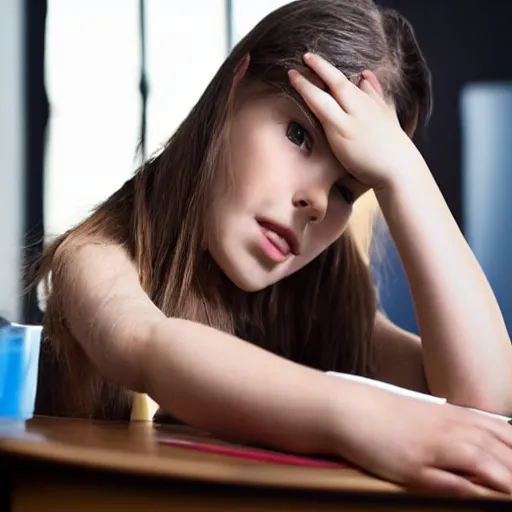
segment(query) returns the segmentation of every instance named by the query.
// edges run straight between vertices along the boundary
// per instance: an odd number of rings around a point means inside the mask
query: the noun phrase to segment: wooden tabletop
[[[383,493],[404,493],[400,487],[372,477],[350,468],[337,469],[304,467],[237,458],[178,447],[164,445],[160,442],[167,438],[190,440],[223,445],[229,445],[186,427],[166,425],[154,425],[149,422],[118,422],[38,417],[26,423],[24,430],[3,434],[0,430],[0,454],[46,461],[137,475],[222,483],[273,487]]]
[[[149,422],[114,422],[36,417],[18,431],[10,431],[0,426],[0,457],[55,463],[66,468],[70,466],[145,477],[222,484],[236,485],[271,489],[291,489],[370,494],[377,496],[404,496],[408,493],[400,487],[365,474],[353,468],[345,467],[340,469],[305,467],[237,458],[162,444],[162,440],[170,438],[228,445],[184,426],[156,425]],[[504,500],[504,496],[496,493],[493,497]]]

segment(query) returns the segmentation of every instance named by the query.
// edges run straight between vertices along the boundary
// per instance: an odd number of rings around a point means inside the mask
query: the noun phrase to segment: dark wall
[[[419,134],[416,141],[427,161],[459,225],[464,228],[461,210],[461,147],[459,117],[459,94],[464,83],[479,80],[512,80],[512,28],[510,24],[512,17],[512,1],[508,0],[376,0],[379,5],[396,9],[409,19],[414,27],[420,45],[429,63],[433,75],[434,111],[425,135]]]

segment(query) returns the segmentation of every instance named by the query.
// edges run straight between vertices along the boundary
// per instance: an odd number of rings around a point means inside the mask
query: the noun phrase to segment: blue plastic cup
[[[37,386],[40,348],[41,342],[42,327],[16,324],[11,324],[0,328],[0,420],[27,420],[33,418]]]

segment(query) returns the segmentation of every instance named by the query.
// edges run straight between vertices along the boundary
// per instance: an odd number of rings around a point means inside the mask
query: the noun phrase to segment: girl
[[[512,492],[512,429],[507,425],[456,406],[468,406],[508,415],[512,414],[512,350],[500,311],[482,272],[455,223],[425,163],[410,138],[430,106],[430,74],[407,21],[395,12],[380,9],[370,0],[299,0],[267,16],[231,53],[198,102],[166,146],[89,217],[46,249],[37,276],[51,278],[45,320],[46,341],[40,376],[38,413],[105,418],[128,418],[132,391],[146,393],[176,419],[226,438],[264,444],[288,451],[341,456],[377,475],[408,486],[464,495],[478,495],[484,487]],[[376,198],[402,258],[414,298],[422,340],[396,327],[378,312],[367,260],[368,239],[363,215],[351,220],[351,212],[371,211],[371,198]],[[324,375],[327,369],[360,374],[447,398],[451,406],[425,403]]]

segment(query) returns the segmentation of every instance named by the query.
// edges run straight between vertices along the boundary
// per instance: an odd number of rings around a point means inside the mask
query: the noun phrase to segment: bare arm
[[[398,327],[382,314],[378,312],[375,319],[374,334],[376,350],[376,379],[406,388],[424,393],[430,393],[425,376],[421,341],[419,337]]]
[[[458,473],[465,472],[493,488],[508,489],[508,479],[495,477],[500,457],[488,461],[478,470],[476,461],[485,454],[503,453],[507,457],[509,427],[460,409],[419,402],[358,383],[342,381],[282,359],[234,337],[195,323],[164,317],[141,290],[134,267],[122,249],[115,246],[88,245],[79,249],[67,249],[59,257],[67,261],[55,283],[66,296],[65,316],[73,332],[89,357],[104,376],[123,385],[149,394],[167,411],[190,424],[205,429],[222,437],[262,443],[282,449],[306,453],[325,453],[341,456],[380,476],[403,484],[476,495],[474,484],[459,476],[442,472],[447,467]]]
[[[379,202],[402,260],[410,284],[420,330],[424,367],[429,389],[434,394],[445,397],[454,404],[474,407],[507,415],[512,414],[512,348],[500,310],[490,287],[472,252],[463,237],[425,163],[421,160],[390,187],[377,192]],[[403,338],[403,333],[395,332],[394,338]]]
[[[303,452],[328,452],[331,409],[333,401],[339,402],[343,385],[317,371],[287,361],[239,339],[203,325],[174,318],[166,318],[154,305],[140,287],[136,270],[124,250],[115,245],[87,245],[60,255],[68,261],[58,283],[65,292],[66,315],[73,333],[97,368],[106,378],[137,391],[148,393],[165,410],[187,423],[222,436],[260,442],[286,449]]]

